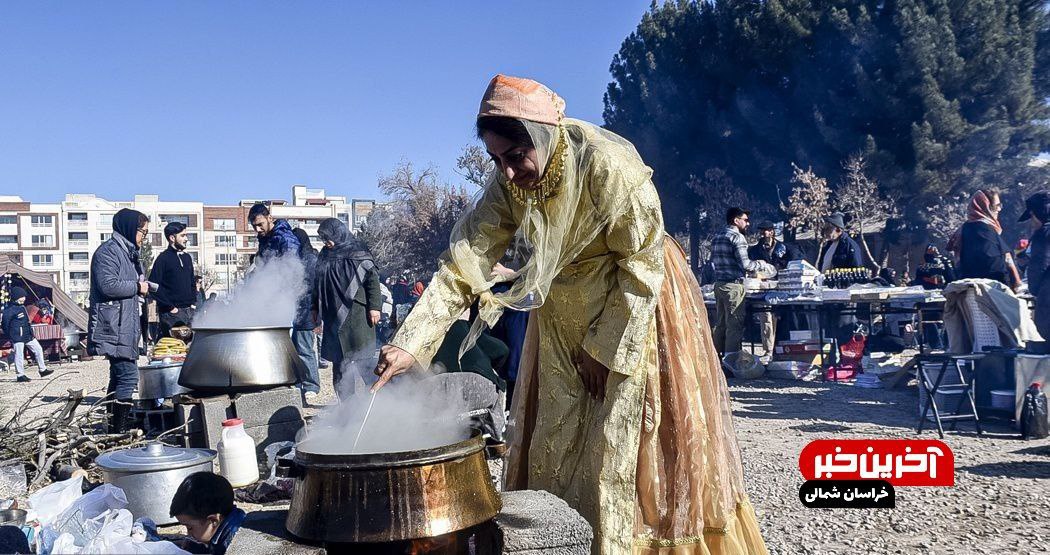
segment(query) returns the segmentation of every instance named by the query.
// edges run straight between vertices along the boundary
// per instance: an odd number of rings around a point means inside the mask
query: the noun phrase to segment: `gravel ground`
[[[944,441],[956,455],[955,487],[896,487],[896,509],[806,509],[798,499],[798,489],[803,480],[798,469],[798,454],[808,442],[818,439],[916,438],[917,389],[871,390],[846,385],[772,380],[733,381],[730,386],[748,490],[771,554],[898,553],[905,554],[1050,553],[1050,481],[1050,443],[1046,440],[1024,442],[1013,436],[1009,425],[984,422],[985,437],[977,437],[969,423],[959,422],[960,432],[947,432]],[[937,439],[936,429],[923,432],[923,437]]]
[[[1050,553],[1050,449],[1050,440],[1021,442],[1007,425],[987,422],[985,437],[977,438],[968,423],[960,423],[961,432],[947,433],[945,441],[956,454],[956,486],[927,488],[897,488],[897,509],[804,509],[797,496],[802,480],[797,461],[800,450],[814,439],[914,438],[917,415],[917,393],[914,387],[898,390],[869,390],[846,385],[770,380],[730,381],[730,388],[749,495],[756,509],[767,544],[772,554],[921,553],[950,554],[993,553]],[[59,402],[67,388],[84,388],[91,397],[103,394],[108,377],[108,365],[102,360],[55,366],[56,378],[29,410],[48,411],[50,403]],[[46,383],[38,379],[26,384],[14,383],[13,372],[0,372],[0,416],[19,406]],[[322,370],[323,390],[319,405],[333,401],[329,370]],[[936,438],[936,431],[926,431],[922,437]]]

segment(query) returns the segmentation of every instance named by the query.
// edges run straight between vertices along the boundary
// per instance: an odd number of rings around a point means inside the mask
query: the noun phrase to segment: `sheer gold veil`
[[[652,175],[632,145],[623,138],[589,123],[565,117],[556,125],[521,120],[534,144],[541,170],[543,188],[530,191],[508,182],[502,174],[495,172],[453,229],[450,240],[449,257],[479,300],[479,317],[461,347],[460,356],[471,348],[484,327],[494,325],[504,309],[530,310],[541,306],[547,298],[551,283],[564,267],[573,261],[626,206],[625,200],[635,187],[645,183]],[[483,213],[497,208],[487,204],[500,201],[507,204],[528,247],[528,253],[520,253],[525,261],[510,289],[502,293],[491,293],[491,288],[500,278],[492,276],[492,268],[480,265],[485,258],[478,253],[472,239],[486,232],[482,227],[493,220]],[[613,191],[601,190],[601,184],[611,171],[625,173],[632,187]]]

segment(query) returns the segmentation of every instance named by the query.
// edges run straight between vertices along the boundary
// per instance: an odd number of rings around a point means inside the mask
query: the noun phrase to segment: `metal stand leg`
[[[941,370],[931,387],[921,362],[919,365],[919,373],[923,376],[920,381],[927,393],[928,398],[919,422],[917,433],[921,433],[923,429],[928,412],[932,408],[937,426],[939,437],[944,439],[944,432],[940,414],[936,400],[936,393],[940,386],[947,371],[948,365],[952,359],[945,359],[941,366]]]

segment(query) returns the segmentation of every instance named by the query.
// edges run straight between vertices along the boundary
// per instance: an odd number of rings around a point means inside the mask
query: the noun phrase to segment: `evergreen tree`
[[[749,195],[783,204],[781,191],[790,181],[795,162],[836,183],[843,178],[842,161],[857,152],[867,161],[867,173],[881,185],[883,194],[922,208],[943,195],[972,190],[981,185],[996,185],[1008,191],[1018,183],[1046,182],[1046,170],[1027,166],[1032,156],[1050,148],[1050,112],[1046,100],[1050,95],[1050,34],[1045,0],[725,0],[710,2],[680,0],[652,6],[613,59],[604,115],[607,127],[631,139],[655,172],[654,179],[663,196],[668,225],[675,231],[692,228],[707,201],[688,186],[690,177],[718,167]]]

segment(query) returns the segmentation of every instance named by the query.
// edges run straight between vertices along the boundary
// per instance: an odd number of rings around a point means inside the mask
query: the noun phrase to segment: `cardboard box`
[[[789,341],[782,341],[776,344],[774,348],[774,354],[778,355],[782,354],[787,355],[793,355],[813,353],[819,353],[820,349],[820,342],[815,340],[793,340]]]

